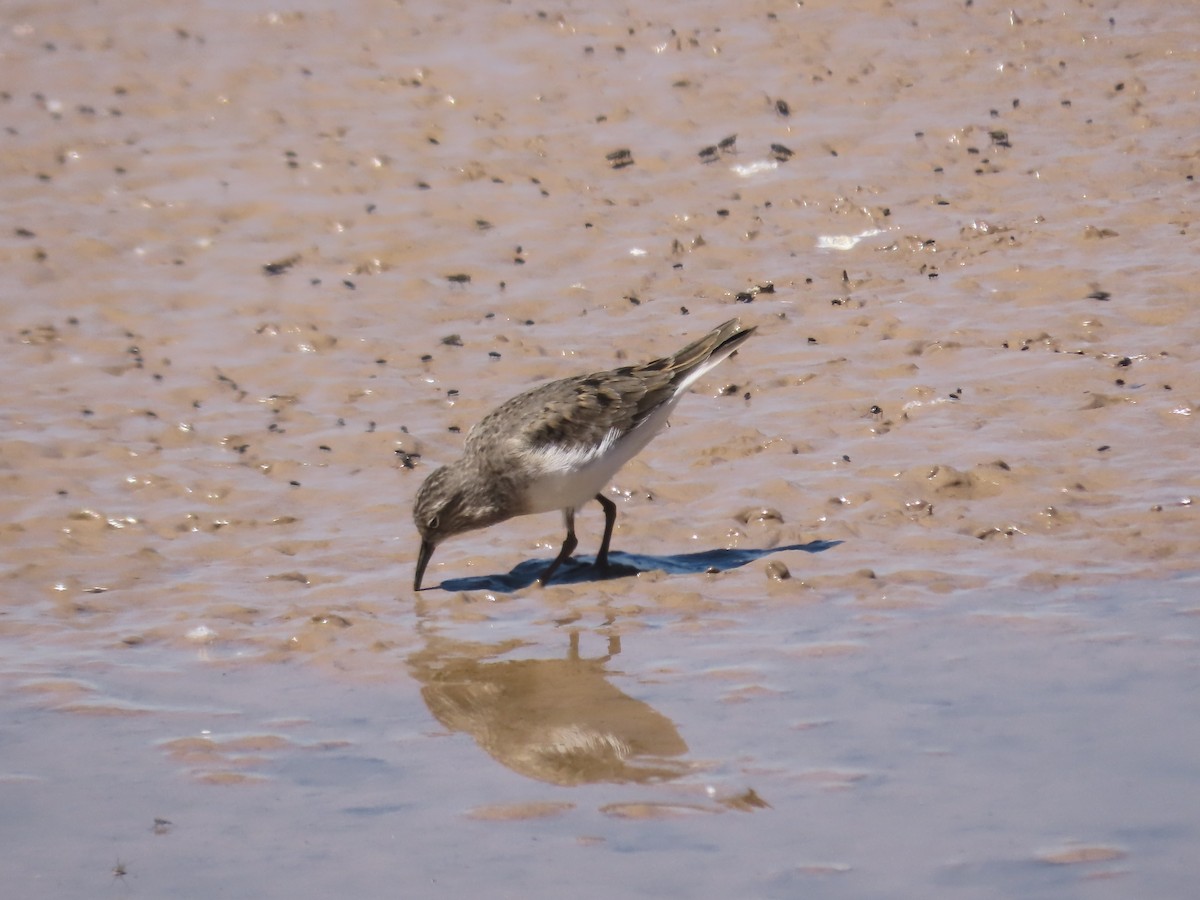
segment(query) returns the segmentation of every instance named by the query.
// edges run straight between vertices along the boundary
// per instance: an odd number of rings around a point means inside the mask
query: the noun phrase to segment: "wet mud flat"
[[[235,882],[260,895],[327,896],[334,884],[368,897],[402,878],[415,897],[457,893],[544,895],[593,884],[626,896],[886,896],[902,883],[923,896],[1179,896],[1194,881],[1196,636],[1198,327],[1193,313],[1197,26],[1188,12],[1149,4],[809,4],[665,5],[640,15],[615,6],[229,5],[22,8],[0,37],[1,180],[10,224],[1,236],[0,631],[3,695],[0,837],[27,897],[110,890],[189,897]],[[651,359],[736,315],[760,330],[742,352],[696,384],[662,435],[614,479],[615,555],[638,574],[601,580],[588,573],[602,527],[596,509],[579,514],[580,564],[543,591],[528,585],[562,540],[558,516],[522,518],[444,545],[419,596],[408,590],[418,543],[408,513],[420,480],[459,452],[465,431],[498,403],[540,381]]]

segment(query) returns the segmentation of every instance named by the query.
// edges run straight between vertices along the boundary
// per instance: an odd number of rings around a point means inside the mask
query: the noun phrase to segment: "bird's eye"
[[[440,526],[440,519],[438,515],[434,515],[428,520],[427,525],[427,529],[436,531]]]

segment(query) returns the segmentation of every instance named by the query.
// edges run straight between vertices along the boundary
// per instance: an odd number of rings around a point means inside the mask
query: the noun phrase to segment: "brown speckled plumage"
[[[596,564],[605,567],[616,507],[599,492],[620,466],[639,451],[665,423],[666,416],[692,381],[734,352],[756,329],[742,329],[738,319],[732,319],[674,354],[644,364],[563,379],[542,385],[505,402],[473,427],[466,440],[462,458],[432,473],[419,490],[414,506],[414,520],[423,539],[413,587],[419,589],[425,566],[438,543],[456,534],[493,525],[512,516],[562,508],[568,535],[558,556],[538,580],[544,583],[577,546],[573,526],[575,510],[594,494],[606,512],[606,530]]]

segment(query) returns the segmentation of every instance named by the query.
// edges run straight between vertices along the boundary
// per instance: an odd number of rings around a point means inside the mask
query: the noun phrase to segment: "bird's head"
[[[413,509],[413,520],[422,539],[414,579],[414,590],[419,590],[425,570],[435,548],[446,539],[464,532],[485,527],[505,518],[494,498],[489,481],[471,472],[460,464],[451,464],[435,470],[424,482],[418,492]]]

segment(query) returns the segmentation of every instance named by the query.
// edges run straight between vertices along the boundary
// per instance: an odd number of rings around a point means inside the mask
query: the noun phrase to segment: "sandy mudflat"
[[[1200,631],[1200,319],[1196,315],[1200,21],[1185,4],[931,2],[659,3],[642,10],[611,3],[154,4],[135,1],[15,7],[0,30],[0,191],[0,341],[0,845],[21,896],[274,896],[447,896],[1184,897],[1198,876]],[[539,381],[661,356],[735,314],[760,333],[683,400],[669,430],[615,478],[616,550],[647,562],[637,577],[492,591],[557,550],[557,516],[518,519],[440,547],[420,598],[409,590],[417,545],[408,510],[421,479],[458,453],[466,430],[501,400]],[[597,507],[580,513],[581,556],[596,552],[602,521]]]

